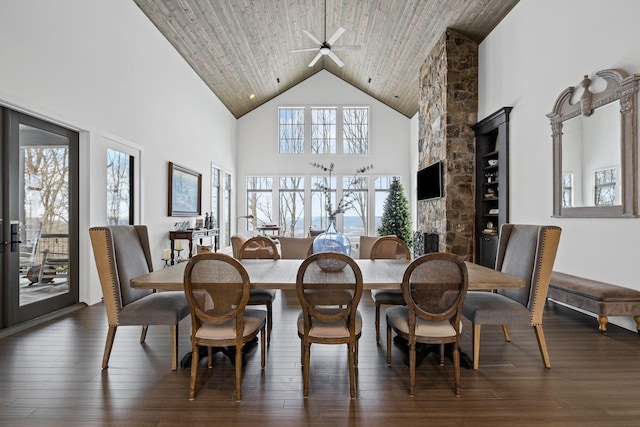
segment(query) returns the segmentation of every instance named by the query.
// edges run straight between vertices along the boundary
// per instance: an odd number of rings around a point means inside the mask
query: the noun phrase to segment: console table
[[[171,265],[175,264],[174,258],[175,240],[188,240],[189,244],[188,258],[193,257],[193,241],[198,239],[201,245],[204,238],[210,237],[213,241],[214,252],[217,252],[218,248],[218,242],[219,230],[218,228],[212,229],[206,229],[192,229],[176,231],[169,231],[169,237],[171,249]]]

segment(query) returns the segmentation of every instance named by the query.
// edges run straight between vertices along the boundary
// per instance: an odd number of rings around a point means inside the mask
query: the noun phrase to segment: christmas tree
[[[379,236],[390,235],[395,235],[405,242],[411,248],[413,235],[408,201],[404,193],[403,187],[399,180],[393,178],[388,195],[383,206],[383,213],[380,226],[377,231]]]

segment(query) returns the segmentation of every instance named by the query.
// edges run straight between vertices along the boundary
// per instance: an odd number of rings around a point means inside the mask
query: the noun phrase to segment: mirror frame
[[[594,73],[606,81],[606,87],[602,92],[594,93],[590,91],[591,81],[586,74],[581,83],[583,92],[578,103],[570,104],[575,91],[575,87],[569,87],[562,92],[555,102],[552,112],[547,114],[552,128],[553,152],[553,216],[571,218],[633,218],[638,217],[637,113],[637,97],[640,74],[629,75],[620,69],[607,69]],[[621,182],[621,205],[610,206],[562,207],[562,125],[564,121],[583,115],[590,116],[600,107],[620,100],[621,130],[620,152]]]

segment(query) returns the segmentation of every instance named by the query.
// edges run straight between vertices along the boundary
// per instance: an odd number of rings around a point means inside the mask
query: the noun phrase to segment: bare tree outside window
[[[350,192],[350,197],[352,202],[344,214],[344,234],[351,236],[367,235],[368,224],[367,219],[368,212],[367,208],[368,202],[368,180],[364,177],[343,177],[343,188]]]
[[[28,206],[31,211],[26,213],[25,218],[40,218],[41,233],[68,233],[69,179],[69,156],[68,147],[46,146],[48,147],[24,147],[25,210]]]
[[[616,180],[617,170],[614,168],[610,169],[595,171],[595,206],[611,206],[615,205],[616,199]]]
[[[108,148],[107,153],[107,225],[116,225],[131,224],[132,214],[132,193],[131,188],[132,180],[132,156],[116,150]]]
[[[328,218],[328,214],[326,210],[325,192],[323,189],[328,188],[330,189],[331,205],[336,206],[336,178],[334,177],[330,178],[326,176],[313,176],[311,180],[311,228],[318,230],[326,230],[329,224]]]
[[[364,154],[368,153],[368,118],[369,108],[343,108],[343,152],[346,154]]]
[[[304,154],[304,108],[279,108],[279,150],[280,154]]]
[[[269,177],[247,177],[247,215],[252,215],[253,219],[248,219],[249,229],[257,229],[258,223],[263,224],[273,224],[273,179]]]
[[[311,153],[316,154],[335,154],[337,145],[336,140],[336,129],[337,129],[336,114],[337,108],[311,108]]]
[[[279,193],[280,215],[279,225],[284,236],[295,237],[304,237],[304,181],[303,177],[295,176],[289,176],[287,177],[280,177],[279,182]]]

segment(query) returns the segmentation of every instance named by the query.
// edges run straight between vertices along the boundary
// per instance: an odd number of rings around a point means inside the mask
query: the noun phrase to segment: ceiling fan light
[[[327,55],[331,52],[331,49],[327,47],[321,47],[319,51],[321,54],[326,56]]]

